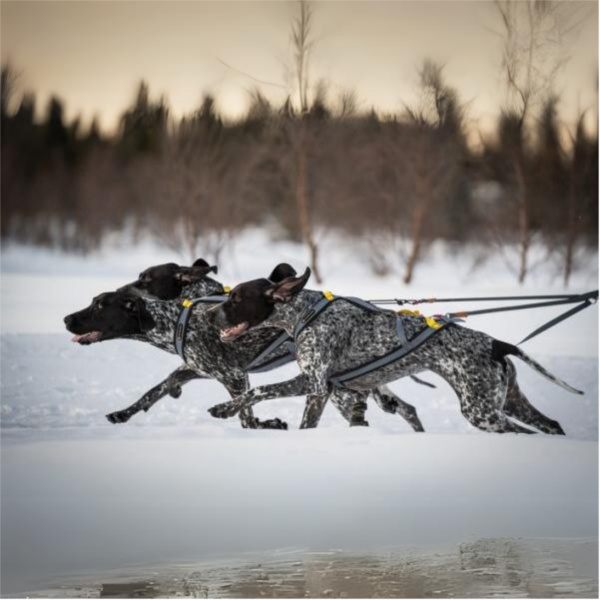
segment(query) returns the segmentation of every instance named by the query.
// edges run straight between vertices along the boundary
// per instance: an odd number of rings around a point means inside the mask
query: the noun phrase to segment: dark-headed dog
[[[508,418],[513,417],[527,425],[549,434],[564,434],[559,423],[547,417],[530,404],[517,385],[515,367],[506,356],[514,355],[555,383],[574,393],[581,393],[549,373],[540,365],[515,346],[498,341],[484,333],[453,324],[442,328],[426,342],[399,360],[346,383],[344,388],[359,403],[363,402],[367,390],[425,370],[433,371],[446,380],[458,395],[462,413],[473,426],[485,431],[533,433]],[[397,316],[393,311],[369,312],[344,301],[334,303],[303,329],[295,339],[297,359],[302,374],[291,381],[252,389],[234,400],[211,408],[212,416],[226,418],[263,400],[290,395],[308,394],[312,418],[305,426],[316,426],[332,387],[331,378],[340,373],[365,364],[398,348],[400,342],[395,325]],[[278,327],[292,334],[303,314],[324,296],[321,292],[304,290],[311,272],[308,268],[302,277],[290,277],[277,284],[261,279],[238,285],[231,293],[228,300],[212,311],[213,319],[220,329],[223,340],[234,340],[241,332],[257,331],[264,327]],[[425,327],[422,317],[407,316],[402,318],[405,332],[410,340]]]

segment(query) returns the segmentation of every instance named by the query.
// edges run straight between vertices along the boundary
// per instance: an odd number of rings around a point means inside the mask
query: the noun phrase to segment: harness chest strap
[[[195,305],[199,303],[207,303],[218,304],[224,302],[228,299],[228,295],[215,295],[192,299],[186,299],[182,301],[180,311],[175,329],[174,342],[176,352],[185,362],[185,341],[188,322],[192,311]]]
[[[271,344],[250,362],[244,370],[249,373],[258,373],[274,369],[295,360],[295,345],[291,337],[284,331],[279,337],[274,340]],[[285,346],[288,353],[263,363],[262,361],[269,355],[282,346]]]
[[[256,357],[250,363],[244,370],[247,372],[257,373],[273,369],[295,360],[293,342],[288,334],[285,332],[280,336]],[[181,308],[175,330],[174,339],[174,344],[176,352],[185,363],[185,342],[188,322],[195,304],[204,303],[220,304],[228,299],[228,295],[214,295],[193,299],[187,299],[182,301]],[[261,363],[266,357],[277,349],[283,345],[287,345],[287,353],[272,360],[265,363]],[[229,292],[230,288],[224,287],[225,292]]]

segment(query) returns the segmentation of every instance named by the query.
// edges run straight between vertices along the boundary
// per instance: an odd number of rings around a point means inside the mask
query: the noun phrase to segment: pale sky
[[[149,82],[152,95],[167,94],[175,117],[198,107],[203,91],[214,94],[223,113],[234,116],[244,110],[254,81],[219,62],[224,61],[238,70],[278,85],[261,87],[273,99],[281,100],[291,88],[289,80],[290,50],[289,35],[290,21],[299,8],[295,2],[221,1],[47,1],[1,0],[1,51],[3,64],[7,59],[21,72],[20,88],[36,91],[39,106],[44,107],[51,92],[65,100],[69,118],[80,114],[86,123],[95,114],[104,128],[113,128],[121,111],[131,102],[138,82],[143,78]],[[486,1],[346,1],[313,1],[315,43],[312,54],[311,81],[324,78],[331,82],[333,94],[347,88],[356,91],[362,107],[394,112],[414,100],[417,67],[426,56],[446,63],[447,82],[457,87],[463,99],[469,102],[469,114],[474,123],[484,128],[493,118],[504,97],[499,67],[501,59],[499,39],[489,30],[499,27],[493,5]],[[577,37],[568,44],[570,59],[557,82],[564,117],[573,118],[578,108],[597,107],[598,37],[598,3],[580,2],[589,14]]]

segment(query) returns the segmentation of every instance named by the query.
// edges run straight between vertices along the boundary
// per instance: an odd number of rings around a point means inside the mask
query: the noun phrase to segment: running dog
[[[311,273],[308,268],[303,275],[290,277],[276,284],[264,278],[247,282],[233,289],[227,301],[211,310],[213,321],[221,331],[221,339],[229,343],[264,327],[277,327],[295,336],[297,362],[303,374],[287,382],[253,388],[229,402],[214,406],[209,411],[214,417],[227,418],[261,401],[292,395],[307,395],[307,410],[309,417],[302,423],[306,427],[316,427],[337,375],[362,366],[395,351],[404,342],[399,337],[397,323],[398,315],[392,311],[368,311],[342,300],[330,303],[329,307],[303,327],[309,313],[324,297],[323,292],[304,290]],[[490,432],[533,433],[530,429],[509,419],[514,417],[524,424],[549,434],[565,434],[560,424],[544,415],[530,403],[518,386],[515,367],[507,357],[513,355],[556,384],[573,393],[581,393],[551,374],[517,347],[494,339],[487,334],[452,323],[442,327],[424,343],[400,359],[344,383],[344,393],[354,398],[355,406],[363,406],[367,391],[400,378],[427,370],[433,371],[449,383],[459,398],[462,414],[476,428]],[[420,316],[403,316],[401,322],[405,339],[412,340],[427,326]]]

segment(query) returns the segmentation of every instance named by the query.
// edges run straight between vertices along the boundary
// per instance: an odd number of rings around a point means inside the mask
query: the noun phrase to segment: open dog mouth
[[[220,335],[220,339],[225,342],[232,341],[244,332],[249,328],[248,322],[243,322],[238,325],[222,329],[221,328]]]
[[[102,333],[99,331],[94,331],[84,334],[78,334],[73,337],[71,341],[83,345],[88,345],[100,341],[102,338]]]

